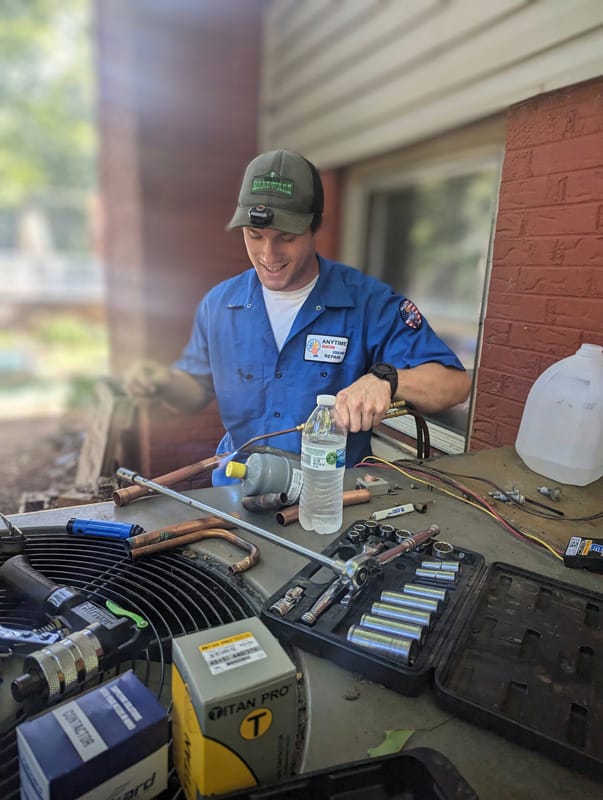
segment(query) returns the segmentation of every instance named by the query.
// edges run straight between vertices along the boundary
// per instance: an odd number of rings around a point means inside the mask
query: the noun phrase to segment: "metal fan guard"
[[[223,566],[192,551],[157,554],[151,559],[132,561],[124,551],[123,543],[112,540],[74,537],[56,532],[27,533],[24,553],[32,567],[57,584],[72,586],[100,605],[111,600],[145,618],[149,623],[151,642],[133,661],[128,661],[98,676],[81,687],[82,691],[131,668],[167,708],[171,700],[170,685],[171,639],[256,615],[262,602],[239,579],[227,574]],[[3,800],[19,800],[19,786],[16,726],[29,716],[12,698],[10,683],[21,671],[22,658],[15,653],[3,661],[0,676],[0,795]],[[37,628],[44,624],[39,611],[4,588],[0,588],[0,619],[3,625],[26,629]],[[180,796],[177,780],[173,774],[165,798]]]

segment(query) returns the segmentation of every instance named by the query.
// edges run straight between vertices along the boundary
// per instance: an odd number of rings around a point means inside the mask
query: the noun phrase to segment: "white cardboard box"
[[[18,726],[17,731],[22,800],[140,800],[150,800],[167,787],[169,729],[167,714],[152,692],[130,671],[89,691],[50,709]]]

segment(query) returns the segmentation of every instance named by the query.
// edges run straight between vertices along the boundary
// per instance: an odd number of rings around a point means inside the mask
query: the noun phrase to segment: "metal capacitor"
[[[387,635],[363,629],[356,625],[351,625],[346,634],[347,641],[355,645],[372,650],[408,665],[412,665],[416,659],[417,645],[416,640],[394,636]]]
[[[416,640],[420,645],[424,642],[426,628],[413,624],[400,622],[382,617],[367,614],[363,614],[360,619],[359,623],[360,627],[378,632]]]

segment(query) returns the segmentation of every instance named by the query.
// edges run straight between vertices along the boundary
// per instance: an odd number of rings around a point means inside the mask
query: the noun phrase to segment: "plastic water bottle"
[[[515,444],[516,451],[528,467],[539,474],[565,484],[584,486],[603,476],[603,347],[584,343],[575,354],[552,365],[537,378],[528,394]]]
[[[335,396],[330,395],[317,395],[317,405],[305,424],[302,433],[301,462],[303,481],[299,507],[299,520],[302,527],[307,530],[313,530],[320,534],[328,534],[336,532],[342,526],[343,492],[343,484],[345,469],[347,431],[337,424],[334,417]]]
[[[244,464],[239,462],[231,461],[227,464],[225,471],[226,476],[232,478],[238,478],[242,480],[242,491],[244,496],[253,496],[274,493],[287,494],[287,504],[296,503],[300,495],[302,484],[302,476],[301,465],[294,460],[277,454],[267,453],[252,453]]]

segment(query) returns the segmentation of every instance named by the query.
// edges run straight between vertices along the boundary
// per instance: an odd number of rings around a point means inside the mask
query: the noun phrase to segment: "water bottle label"
[[[301,469],[293,468],[291,480],[287,490],[287,504],[293,504],[297,502],[301,493],[303,482],[303,474]]]
[[[334,450],[332,447],[313,444],[302,444],[301,461],[302,466],[312,469],[319,470],[334,470],[345,466],[346,452],[345,448]]]

